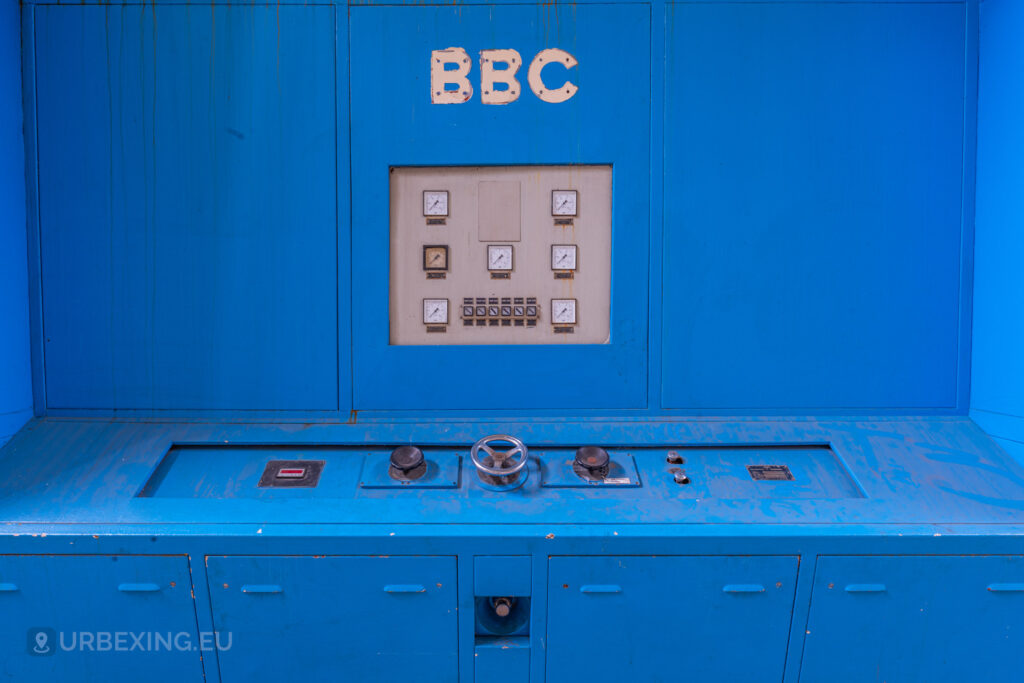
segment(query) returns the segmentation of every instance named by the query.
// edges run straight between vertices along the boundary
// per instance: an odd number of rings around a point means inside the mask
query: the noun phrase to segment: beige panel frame
[[[610,342],[612,171],[611,165],[436,167],[393,167],[390,176],[390,341],[391,345],[605,344]],[[478,216],[489,208],[479,206],[479,183],[519,182],[521,233],[519,241],[489,242],[480,240]],[[539,310],[536,326],[465,326],[463,316],[463,298],[535,298]],[[487,269],[487,244],[512,244],[514,268],[507,279],[495,279]],[[577,266],[572,278],[556,278],[551,266],[552,245],[577,245]],[[551,211],[553,190],[577,190],[578,209],[570,224],[559,224]],[[423,190],[448,190],[449,214],[442,223],[423,216]],[[442,330],[423,322],[422,303],[424,299],[448,298],[450,323]],[[576,299],[578,319],[571,332],[551,322],[551,299]],[[426,245],[448,245],[448,269],[441,278],[424,270],[423,249]]]

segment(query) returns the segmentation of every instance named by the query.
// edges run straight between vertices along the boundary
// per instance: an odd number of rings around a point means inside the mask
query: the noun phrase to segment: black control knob
[[[603,478],[608,472],[610,460],[609,454],[605,449],[595,446],[585,446],[577,449],[575,457],[575,463],[576,467],[586,471],[591,476],[597,478]]]
[[[424,464],[424,456],[422,451],[418,447],[412,446],[400,446],[393,450],[390,457],[390,463],[393,468],[401,472],[406,473],[411,472]]]

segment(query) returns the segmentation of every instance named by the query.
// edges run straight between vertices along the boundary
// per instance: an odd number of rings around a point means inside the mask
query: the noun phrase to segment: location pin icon
[[[47,633],[43,631],[40,631],[35,634],[36,650],[39,652],[45,652],[49,649],[47,645],[48,637]]]

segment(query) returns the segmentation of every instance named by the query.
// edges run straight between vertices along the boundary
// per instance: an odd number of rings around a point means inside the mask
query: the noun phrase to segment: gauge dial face
[[[488,245],[487,250],[487,267],[489,271],[511,271],[513,267],[513,247],[510,245]]]
[[[552,193],[552,216],[577,216],[577,190],[554,190]]]
[[[558,271],[575,271],[577,267],[577,245],[553,245],[551,252],[551,269]]]
[[[448,320],[448,299],[423,299],[423,323],[432,325],[443,324],[447,324]]]
[[[423,247],[423,266],[425,270],[440,271],[448,270],[448,249],[447,245],[427,245]]]
[[[429,217],[447,217],[449,214],[449,196],[448,191],[442,191],[428,190],[423,192],[423,215]]]
[[[554,324],[567,325],[572,325],[576,324],[576,299],[552,299],[551,304],[551,309],[552,321]]]

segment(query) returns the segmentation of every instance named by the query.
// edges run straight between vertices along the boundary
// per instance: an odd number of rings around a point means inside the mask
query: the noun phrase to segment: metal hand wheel
[[[498,434],[484,437],[473,444],[470,453],[471,460],[480,474],[495,477],[505,478],[514,476],[526,467],[528,463],[528,450],[525,444],[519,439],[510,435]],[[481,450],[490,458],[494,466],[486,464],[480,454]],[[505,466],[506,461],[518,455],[518,460],[510,467]],[[507,444],[511,448],[503,449],[495,449],[492,444]]]

